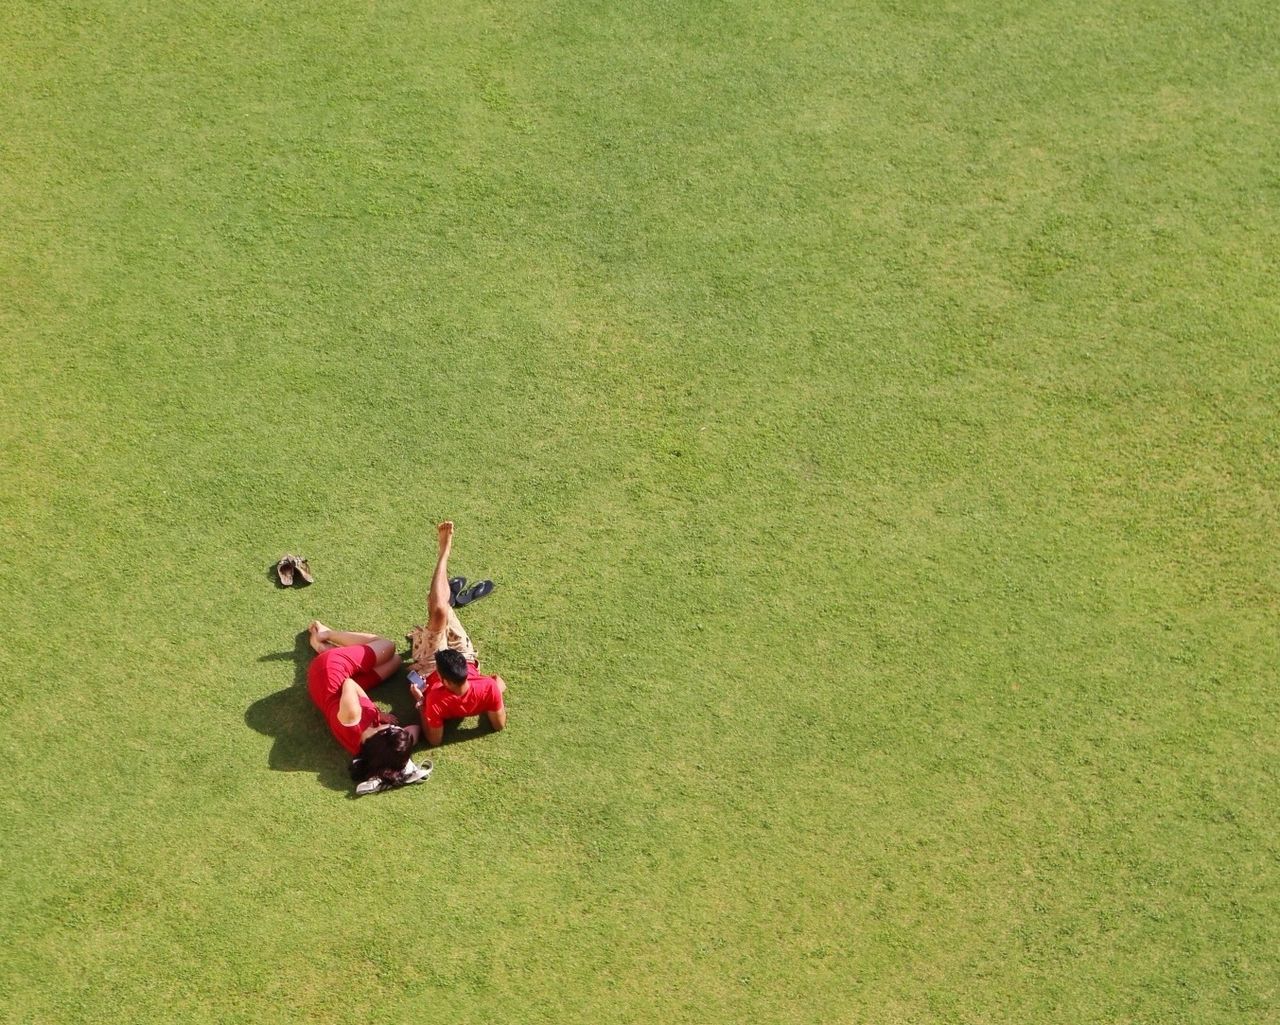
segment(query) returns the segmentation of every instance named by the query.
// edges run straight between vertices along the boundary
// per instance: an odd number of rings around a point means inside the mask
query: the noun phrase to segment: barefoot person
[[[438,555],[428,598],[429,623],[410,632],[412,664],[425,678],[425,688],[410,684],[414,699],[420,710],[428,745],[437,746],[443,741],[444,722],[483,714],[494,731],[506,726],[505,682],[500,676],[490,677],[479,672],[477,655],[470,639],[449,602],[448,564],[454,528],[450,520],[438,525]]]
[[[401,660],[392,641],[373,634],[332,630],[317,620],[309,625],[310,642],[317,655],[308,668],[308,693],[325,717],[335,738],[354,758],[352,772],[358,783],[376,777],[388,780],[400,779],[409,764],[409,753],[419,737],[419,727],[401,728],[395,718],[381,712],[368,697],[367,691],[386,680],[400,668]]]

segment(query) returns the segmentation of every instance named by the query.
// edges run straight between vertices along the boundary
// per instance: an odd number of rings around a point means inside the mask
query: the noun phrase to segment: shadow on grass
[[[483,737],[495,732],[488,723],[487,719],[484,715],[480,715],[477,720],[451,720],[445,722],[444,733],[442,747],[465,742]],[[475,721],[475,725],[467,726],[462,724]]]
[[[323,786],[336,791],[351,791],[352,785],[347,769],[348,758],[330,735],[322,716],[311,701],[306,689],[307,667],[314,656],[306,630],[298,634],[293,650],[272,653],[259,658],[259,662],[290,661],[294,662],[294,677],[292,685],[253,703],[245,713],[245,722],[252,729],[274,740],[268,759],[269,768],[276,771],[314,773]]]

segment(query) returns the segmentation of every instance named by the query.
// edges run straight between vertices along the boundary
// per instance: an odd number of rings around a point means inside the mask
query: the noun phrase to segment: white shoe
[[[427,759],[423,766],[416,765],[412,760],[408,761],[398,780],[398,785],[404,786],[424,782],[431,777],[433,770],[433,760]]]
[[[411,760],[407,761],[404,769],[393,781],[379,777],[373,777],[358,784],[355,791],[357,797],[364,796],[403,786],[425,782],[431,776],[433,769],[433,763],[429,758],[422,767],[418,766]]]

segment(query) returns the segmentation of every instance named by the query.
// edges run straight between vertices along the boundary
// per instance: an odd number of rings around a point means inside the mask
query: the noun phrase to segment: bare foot
[[[318,654],[328,650],[333,646],[327,639],[332,630],[317,620],[313,620],[308,627],[308,632],[310,636],[310,643],[314,651]]]
[[[454,525],[452,521],[443,521],[437,526],[438,534],[438,544],[441,551],[447,550],[451,544],[454,530]]]

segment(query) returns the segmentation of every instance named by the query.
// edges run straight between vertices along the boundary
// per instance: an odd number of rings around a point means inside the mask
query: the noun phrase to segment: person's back
[[[468,662],[460,653],[450,649],[444,649],[436,653],[436,670],[426,680],[426,690],[421,710],[423,726],[430,744],[434,731],[442,731],[445,721],[466,718],[473,715],[485,714],[491,726],[497,731],[505,727],[504,683],[500,677],[492,677],[482,674],[475,663]]]

